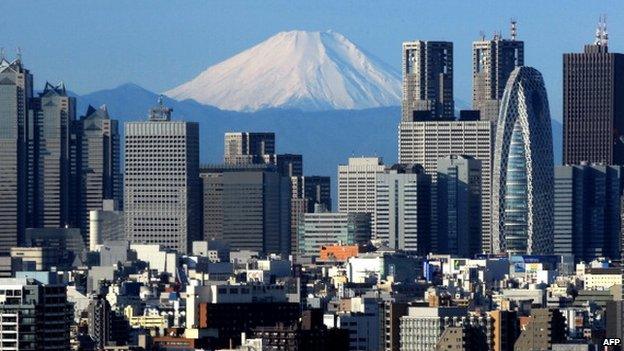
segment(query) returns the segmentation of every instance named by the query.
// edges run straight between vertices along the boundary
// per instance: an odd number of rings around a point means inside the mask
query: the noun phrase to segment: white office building
[[[437,162],[441,158],[453,155],[464,155],[473,157],[481,162],[482,168],[482,231],[481,250],[486,253],[491,251],[491,202],[491,189],[492,151],[494,127],[489,121],[473,120],[463,120],[401,122],[399,126],[399,163],[406,164],[418,164],[422,165],[426,173],[432,176],[432,185],[434,189],[437,181]],[[432,201],[432,233],[436,232],[437,228],[436,201]],[[437,250],[437,242],[432,240],[432,250]],[[432,199],[436,198],[433,192]]]
[[[385,167],[381,158],[377,157],[351,157],[346,165],[339,165],[338,170],[338,206],[340,212],[356,212],[373,214],[375,206],[375,188],[377,175],[385,173]]]
[[[160,105],[151,110],[149,121],[139,122],[129,122],[125,124],[125,165],[124,188],[124,211],[127,238],[133,243],[144,244],[159,244],[164,248],[173,249],[185,254],[190,248],[190,243],[199,235],[200,205],[199,158],[199,133],[198,124],[193,122],[171,121],[171,110],[163,105],[161,100]]]

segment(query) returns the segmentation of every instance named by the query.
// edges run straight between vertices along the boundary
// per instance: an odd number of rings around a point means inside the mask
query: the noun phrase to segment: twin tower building
[[[476,253],[545,254],[553,251],[553,155],[551,125],[547,95],[542,76],[536,69],[524,66],[524,43],[516,38],[513,22],[511,39],[504,39],[498,34],[491,40],[482,39],[473,43],[473,110],[462,111],[456,119],[453,95],[453,46],[451,42],[427,41],[407,42],[403,44],[403,89],[402,120],[399,127],[399,163],[420,163],[432,177],[432,193],[437,200],[431,205],[434,229],[431,251],[457,254]],[[457,176],[450,193],[448,181],[439,177],[448,178],[448,172],[439,172],[439,163],[444,157],[463,156],[480,162],[480,211],[472,211],[470,215],[459,216],[458,212],[470,210],[456,196],[452,200],[448,194],[459,194],[462,188],[469,188],[470,180],[461,182]],[[470,234],[473,242],[468,250],[461,250],[461,238],[451,235],[476,220],[480,220],[479,235]],[[453,242],[452,247],[459,247],[459,251],[443,249]],[[440,194],[444,194],[445,201],[440,201]]]
[[[473,75],[472,110],[460,112],[456,119],[453,95],[453,46],[451,42],[429,41],[407,42],[403,44],[403,87],[402,120],[399,127],[399,163],[419,163],[432,178],[432,195],[438,199],[431,202],[433,230],[430,251],[462,254],[443,249],[452,241],[460,242],[454,234],[464,227],[470,227],[475,215],[459,205],[459,198],[454,193],[470,186],[469,182],[461,182],[455,175],[455,185],[449,190],[448,181],[440,182],[439,176],[449,177],[447,172],[435,168],[443,158],[465,156],[481,163],[481,186],[480,233],[469,237],[480,237],[479,245],[472,244],[472,252],[522,254],[570,254],[580,259],[591,259],[601,256],[618,258],[621,244],[621,204],[622,184],[621,167],[624,163],[624,55],[609,53],[606,23],[599,23],[594,43],[585,46],[584,52],[563,54],[563,166],[554,167],[551,122],[548,99],[542,76],[536,69],[524,66],[524,42],[516,40],[516,26],[512,21],[511,36],[508,40],[497,33],[491,40],[482,39],[473,43]]]

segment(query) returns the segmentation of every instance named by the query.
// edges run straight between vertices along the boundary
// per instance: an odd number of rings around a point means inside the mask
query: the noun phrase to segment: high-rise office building
[[[118,122],[110,118],[105,105],[97,109],[89,106],[87,112],[77,123],[77,131],[79,143],[78,158],[79,191],[80,196],[78,209],[79,223],[80,228],[87,242],[90,234],[89,219],[90,211],[101,210],[105,199],[115,201],[119,208],[123,203],[121,184]]]
[[[0,298],[3,302],[0,306],[0,332],[0,350],[56,350],[61,351],[70,350],[70,325],[73,318],[72,304],[67,301],[66,286],[57,283],[51,274],[43,281],[24,277],[0,279]]]
[[[294,177],[303,175],[303,162],[302,155],[298,154],[277,154],[275,155],[268,155],[265,158],[266,163],[275,164],[279,173],[283,176],[288,177]],[[272,161],[271,159],[275,159]]]
[[[275,155],[275,134],[271,132],[227,132],[224,138],[224,163],[229,164],[268,163],[270,163],[265,161],[265,155]]]
[[[331,211],[331,198],[330,177],[318,176],[294,176],[290,178],[291,185],[291,251],[295,259],[298,252],[298,238],[297,234],[299,226],[305,213],[313,213],[319,204],[324,210]]]
[[[34,172],[35,191],[34,202],[35,213],[33,227],[61,228],[67,226],[76,226],[77,195],[76,188],[77,175],[76,162],[76,154],[75,107],[76,103],[75,98],[68,96],[64,85],[61,83],[56,86],[46,83],[44,90],[34,102],[36,110],[34,124],[35,145]]]
[[[472,105],[474,110],[480,111],[480,119],[495,122],[498,117],[500,104],[507,81],[512,71],[517,67],[524,65],[524,42],[516,40],[515,29],[515,22],[512,22],[512,28],[511,39],[505,39],[499,34],[495,34],[493,38],[489,40],[483,39],[473,42],[473,84]]]
[[[148,122],[126,122],[125,127],[124,211],[126,226],[126,234],[129,240],[134,243],[156,244],[185,254],[190,248],[190,243],[200,236],[201,204],[200,200],[201,186],[199,179],[199,131],[198,124],[194,122],[171,121],[171,110],[163,105],[161,100],[160,105],[151,109]]]
[[[582,260],[589,262],[599,257],[606,257],[619,260],[620,254],[621,220],[620,215],[621,207],[622,179],[623,175],[621,166],[592,165],[582,165],[560,166],[555,167],[554,182],[554,253],[558,255],[573,255],[577,261]]]
[[[439,247],[439,253],[446,253],[466,257],[471,257],[481,251],[481,231],[482,227],[481,210],[482,203],[481,199],[482,173],[480,161],[472,157],[451,155],[438,160],[436,196],[437,206],[437,224]]]
[[[583,53],[568,53],[563,56],[563,164],[579,164],[583,161],[610,165],[615,164],[624,165],[624,54],[609,53],[608,46],[606,24],[602,23],[598,27],[595,43],[585,46]]]
[[[373,238],[381,241],[390,248],[426,255],[429,251],[430,225],[430,176],[426,174],[420,165],[406,165],[398,164],[393,166],[384,173],[377,174],[375,190],[375,209],[372,228]]]
[[[29,190],[28,182],[30,170],[29,169],[29,140],[32,135],[32,121],[29,116],[30,102],[33,95],[33,78],[29,71],[24,67],[20,59],[9,62],[2,57],[0,61],[0,185],[0,239],[0,256],[8,256],[12,247],[16,246],[20,242],[27,224],[27,220],[32,217],[32,213],[26,214],[33,209],[28,206]]]
[[[403,43],[402,50],[402,66],[403,82],[402,121],[410,121],[424,119],[446,119],[453,118],[454,114],[453,85],[453,46],[452,42],[432,41],[412,41]]]
[[[299,225],[298,232],[298,257],[309,258],[314,257],[318,257],[323,246],[342,244],[348,245],[357,244],[364,245],[371,239],[371,216],[367,213],[360,213],[328,212],[321,210],[320,212],[310,213],[306,213]]]
[[[505,252],[511,254],[544,254],[553,253],[553,188],[554,184],[551,122],[547,95],[541,73],[534,68],[520,67],[513,71],[506,86],[496,130],[493,170],[492,213],[492,237],[494,253]]]
[[[331,189],[331,178],[328,176],[305,176],[303,179],[302,189],[303,187],[303,196],[307,201],[307,212],[309,213],[314,212],[314,205],[321,204],[330,212],[332,208]]]
[[[422,165],[426,173],[432,176],[432,191],[435,191],[437,179],[437,164],[439,159],[452,155],[466,155],[481,161],[482,175],[482,199],[481,211],[482,228],[481,251],[487,253],[491,252],[491,206],[490,202],[491,196],[491,171],[494,134],[494,127],[489,121],[471,120],[460,120],[455,121],[401,122],[399,126],[399,163],[409,164],[413,163]],[[438,248],[437,243],[437,228],[432,228],[431,248],[435,253]],[[432,226],[437,226],[437,216],[436,211],[437,201],[432,201]],[[431,199],[437,199],[434,192]]]
[[[204,240],[221,239],[228,243],[232,249],[246,249],[269,253],[281,253],[288,254],[290,250],[291,183],[289,178],[281,176],[274,165],[249,165],[219,165],[202,167],[200,175],[203,182]]]
[[[348,164],[338,166],[338,209],[340,212],[365,213],[373,214],[375,210],[375,193],[376,179],[377,175],[385,173],[385,167],[381,158],[377,157],[353,157],[348,159]]]

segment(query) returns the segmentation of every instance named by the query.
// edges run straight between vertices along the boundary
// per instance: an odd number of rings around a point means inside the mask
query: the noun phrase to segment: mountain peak
[[[401,92],[399,74],[383,62],[367,54],[341,34],[330,30],[321,32],[295,30],[278,33],[259,44],[205,70],[192,80],[166,92],[167,96],[178,100],[191,99],[203,104],[213,105],[223,109],[242,111],[252,111],[268,108],[298,108],[304,110],[356,109],[386,106],[399,105]]]

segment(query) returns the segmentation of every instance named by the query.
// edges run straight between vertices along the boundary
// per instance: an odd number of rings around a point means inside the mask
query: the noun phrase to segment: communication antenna
[[[511,40],[514,41],[516,40],[517,36],[517,20],[513,18],[511,18],[510,22]]]
[[[481,39],[481,41],[485,41],[485,34],[483,30],[479,31],[479,36]]]
[[[604,14],[599,17],[599,21],[596,30],[594,45],[604,46],[608,46],[608,37],[607,26],[606,22],[607,18],[606,14]]]
[[[0,61],[4,60],[5,58],[5,51],[4,47],[1,47],[0,50]]]
[[[16,54],[16,60],[21,62],[22,60],[22,51],[20,47],[17,47]]]

